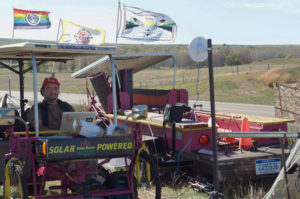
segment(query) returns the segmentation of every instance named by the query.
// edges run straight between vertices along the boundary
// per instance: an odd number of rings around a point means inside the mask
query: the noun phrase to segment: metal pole
[[[112,78],[112,86],[113,102],[113,108],[114,120],[114,124],[117,125],[117,111],[116,96],[116,79],[115,75],[116,73],[114,61],[111,54],[110,56],[109,54],[110,62],[111,60]]]
[[[24,98],[24,75],[23,71],[24,63],[23,61],[19,61],[19,76],[20,92],[20,102],[21,114],[21,118],[25,120],[26,120],[24,111],[24,105],[25,107]]]
[[[285,138],[281,138],[280,140],[280,144],[282,153],[282,157],[284,172],[284,174],[286,186],[287,195],[288,199],[290,199],[289,185],[288,183],[287,170],[285,162],[286,163],[285,159],[286,160],[285,158],[284,147]]]
[[[213,68],[212,49],[212,44],[211,39],[209,39],[207,40],[208,52],[208,59],[209,73],[210,93],[211,114],[212,122],[212,131],[213,151],[213,158],[214,162],[213,164],[214,184],[214,190],[216,194],[215,196],[218,196],[219,190],[218,170],[218,166],[217,147],[217,143],[216,126],[215,110],[215,106],[214,87],[214,81]]]
[[[54,73],[55,67],[55,63],[56,62],[52,61],[52,67],[51,76],[54,77],[55,77],[55,71]]]
[[[9,94],[11,97],[11,85],[12,73],[10,70],[9,81]],[[13,25],[12,40],[14,39],[14,25]],[[10,60],[10,67],[12,67],[12,60]],[[13,17],[14,15],[14,8],[13,10]]]
[[[176,79],[176,60],[174,56],[172,56],[173,64],[174,71],[173,78],[173,89],[175,89]]]
[[[52,67],[51,76],[54,77],[55,77],[55,71],[54,73],[55,67],[55,61],[52,61]],[[57,44],[58,43],[60,42],[58,40],[60,27],[62,23],[62,21],[60,18],[59,23],[58,30],[56,40]]]
[[[14,22],[13,25],[13,30],[12,35],[12,39],[14,39],[14,31],[15,27],[14,26]],[[14,8],[13,10],[13,17],[14,15]]]
[[[35,124],[35,133],[36,137],[39,137],[39,133],[38,116],[38,106],[37,101],[38,103],[37,92],[37,68],[36,61],[35,57],[33,53],[31,53],[32,58],[33,72],[33,83],[34,99],[34,116],[35,120],[34,118]]]
[[[10,71],[9,78],[9,96],[11,96],[11,83],[12,75],[12,71]],[[12,65],[12,60],[10,60],[10,68]]]
[[[240,132],[224,132],[220,133],[217,133],[218,137],[221,138],[227,137],[232,138],[240,137],[257,138],[286,138],[284,137],[291,138],[298,138],[300,137],[300,133],[296,132],[246,132],[248,133]]]
[[[58,39],[60,27],[62,23],[62,22],[61,18],[59,21],[58,32],[57,33],[56,42],[58,42]]]
[[[120,0],[118,2],[118,6],[117,19],[116,32],[116,36],[115,45],[117,45],[118,36],[119,30],[119,19],[120,5]]]

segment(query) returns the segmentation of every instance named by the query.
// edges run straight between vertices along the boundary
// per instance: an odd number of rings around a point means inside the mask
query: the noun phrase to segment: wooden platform
[[[281,151],[280,147],[275,148],[269,147],[259,147],[257,152],[245,151],[236,150],[232,151],[218,151],[218,157],[219,177],[220,181],[233,180],[256,179],[267,177],[271,177],[271,176],[275,177],[278,173],[272,174],[260,175],[256,175],[256,166],[254,161],[264,159],[276,158],[280,157],[282,166]],[[200,175],[205,176],[209,176],[213,175],[213,157],[212,155],[196,152],[192,153],[186,153],[183,155],[195,159],[195,168],[201,168],[201,170],[196,170],[195,172]],[[285,158],[287,158],[290,151],[291,150],[285,149]]]
[[[292,119],[279,118],[267,117],[260,116],[246,115],[233,113],[223,112],[220,112],[216,113],[216,118],[221,119],[227,119],[234,118],[234,120],[238,121],[242,121],[244,117],[245,118],[248,118],[249,122],[255,123],[263,125],[279,124],[286,123],[292,123],[295,121]],[[210,117],[210,114],[207,112],[197,112],[196,115]]]
[[[148,115],[146,119],[141,119],[135,120],[131,118],[128,119],[128,122],[133,122],[137,123],[148,124],[156,126],[163,127],[163,115],[161,114],[150,112],[148,112]],[[176,123],[176,128],[181,130],[185,130],[201,128],[201,129],[210,128],[207,123],[194,121],[186,119],[182,119],[182,122]],[[119,115],[118,114],[117,119],[120,120],[125,121],[125,120],[127,116]],[[109,118],[113,118],[113,114],[107,114],[106,116]],[[166,123],[165,128],[170,128],[172,127],[167,124]]]

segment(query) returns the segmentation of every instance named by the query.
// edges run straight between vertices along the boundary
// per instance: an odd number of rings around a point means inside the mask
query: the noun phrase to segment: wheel
[[[137,181],[136,165],[134,165],[133,182],[133,191],[132,198],[136,199],[141,198],[146,199],[147,197],[151,198],[160,199],[161,197],[161,181],[158,175],[158,169],[156,164],[152,157],[144,151],[143,150],[140,154],[139,162],[140,180],[140,184],[138,185]],[[150,166],[150,172],[151,176],[150,183],[148,182],[147,177],[147,172],[146,167],[147,169],[147,162]]]
[[[28,198],[27,187],[23,172],[23,165],[21,160],[17,158],[13,157],[8,160],[5,166],[5,170],[4,189],[4,198],[6,199],[17,198],[26,199]]]

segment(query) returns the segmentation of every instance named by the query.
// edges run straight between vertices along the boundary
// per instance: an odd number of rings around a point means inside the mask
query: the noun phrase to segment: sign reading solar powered
[[[89,138],[67,139],[52,139],[47,141],[47,152],[46,156],[48,160],[61,160],[80,159],[108,157],[128,156],[134,154],[134,150],[133,139],[132,137],[106,137],[102,138]]]

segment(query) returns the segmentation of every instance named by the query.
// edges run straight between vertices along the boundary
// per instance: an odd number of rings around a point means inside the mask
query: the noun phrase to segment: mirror
[[[132,118],[135,119],[143,119],[147,118],[148,110],[148,106],[146,105],[136,105],[132,107],[132,114],[133,114]]]
[[[0,108],[0,125],[13,125],[15,122],[15,111],[14,109]]]

